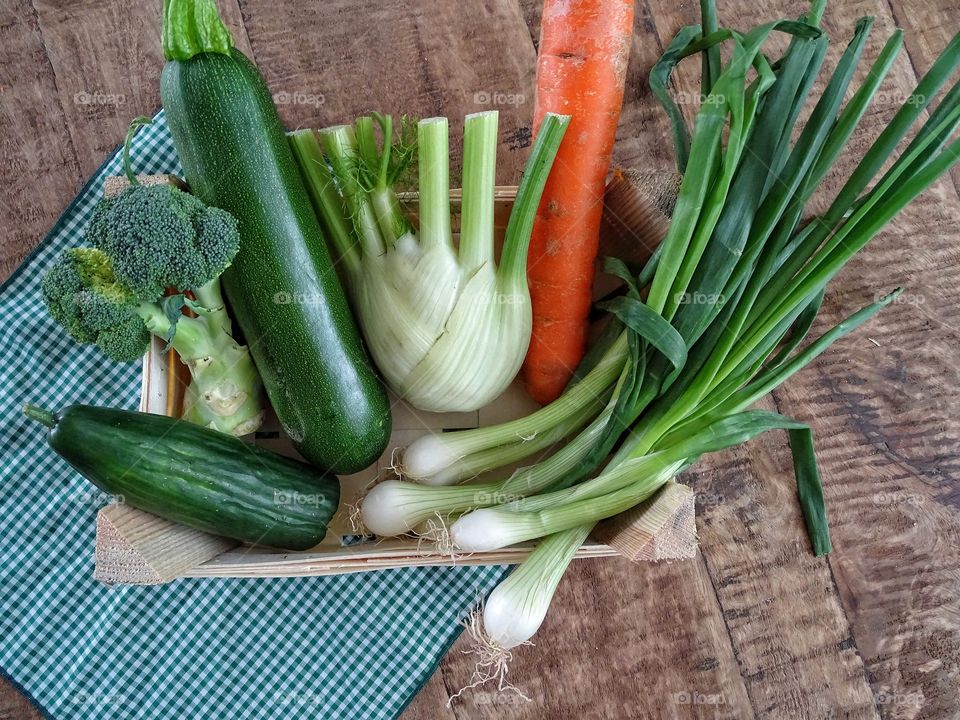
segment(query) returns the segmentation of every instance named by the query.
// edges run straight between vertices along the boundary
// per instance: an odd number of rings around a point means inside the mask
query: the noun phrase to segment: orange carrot
[[[544,404],[560,395],[584,353],[605,184],[622,103],[633,25],[633,0],[544,0],[537,72],[534,124],[535,132],[547,111],[573,116],[550,175],[537,214],[528,259],[528,275],[533,306],[533,334],[521,375],[531,397]]]

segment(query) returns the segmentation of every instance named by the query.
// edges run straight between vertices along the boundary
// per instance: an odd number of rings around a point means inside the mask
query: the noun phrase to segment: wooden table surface
[[[639,567],[619,559],[580,561],[568,572],[535,646],[516,651],[510,678],[532,698],[528,703],[480,689],[447,707],[447,697],[468,682],[473,665],[461,638],[403,717],[409,720],[456,718],[957,718],[960,714],[960,505],[958,435],[960,265],[956,229],[960,214],[957,169],[893,222],[841,275],[824,302],[824,326],[899,284],[907,287],[902,301],[773,394],[776,409],[812,423],[817,437],[835,549],[826,560],[812,557],[803,531],[785,439],[773,434],[703,463],[686,477],[702,496],[697,508],[701,550],[694,561]],[[455,138],[463,114],[489,108],[500,109],[502,139],[497,181],[514,183],[528,152],[539,14],[538,0],[239,0],[219,0],[240,49],[255,56],[289,127],[331,125],[371,110],[451,117]],[[6,0],[0,7],[0,171],[6,195],[0,217],[0,272],[4,278],[37,243],[88,177],[119,142],[130,119],[158,109],[160,0]],[[960,25],[958,0],[844,0],[829,7],[823,24],[833,37],[833,62],[861,15],[877,16],[866,56],[872,59],[895,25],[907,30],[905,51],[850,145],[861,153]],[[697,21],[696,1],[639,0],[625,107],[614,159],[622,165],[668,168],[672,162],[666,119],[650,95],[644,75],[680,25]],[[776,17],[798,16],[806,5],[792,0],[720,0],[721,21],[742,28]],[[0,717],[38,717],[11,687],[0,687]],[[678,73],[676,91],[694,92],[699,62]],[[836,191],[836,174],[824,185]]]

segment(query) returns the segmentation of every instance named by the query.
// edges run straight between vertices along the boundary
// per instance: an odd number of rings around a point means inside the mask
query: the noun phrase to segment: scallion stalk
[[[551,600],[567,566],[590,532],[590,526],[582,526],[572,531],[552,535],[544,539],[529,558],[490,593],[484,605],[483,614],[484,628],[492,643],[504,649],[513,648],[526,642],[536,633],[546,616]]]

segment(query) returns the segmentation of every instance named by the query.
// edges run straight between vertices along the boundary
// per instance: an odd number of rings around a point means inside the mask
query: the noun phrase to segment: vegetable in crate
[[[170,185],[140,185],[129,164],[129,145],[140,119],[132,125],[125,146],[125,173],[131,185],[117,195],[100,201],[91,218],[85,237],[95,246],[68,249],[59,256],[42,280],[42,294],[50,314],[77,342],[97,345],[106,356],[118,361],[136,361],[148,350],[151,334],[171,344],[191,372],[191,381],[184,394],[184,420],[238,436],[255,431],[263,420],[262,387],[247,347],[236,342],[221,294],[219,276],[234,258],[239,242],[236,220],[226,211],[205,206],[200,200]],[[182,294],[167,296],[165,290],[171,287],[192,293],[192,299]],[[194,317],[183,316],[184,305],[196,312]]]
[[[267,87],[253,64],[233,46],[232,37],[218,16],[214,0],[164,0],[163,49],[168,61],[161,75],[161,96],[171,134],[192,191],[205,202],[229,211],[238,219],[241,238],[240,249],[222,282],[234,316],[246,338],[274,410],[299,451],[312,463],[338,473],[356,472],[372,464],[385,449],[392,425],[385,391],[368,359]]]
[[[353,126],[339,126],[320,131],[331,173],[313,130],[292,132],[291,141],[318,212],[345,267],[355,309],[376,363],[395,392],[418,408],[431,411],[472,411],[489,403],[504,391],[520,368],[530,337],[531,308],[526,276],[527,251],[534,212],[569,118],[550,114],[546,116],[525,169],[507,227],[499,267],[494,260],[494,200],[498,113],[484,112],[466,116],[464,132],[463,192],[459,244],[455,248],[451,232],[449,190],[448,126],[446,118],[422,119],[416,128],[419,159],[419,232],[415,231],[401,209],[393,186],[410,157],[410,143],[394,143],[390,116],[361,117]],[[384,142],[380,148],[375,138],[375,123],[380,125]]]
[[[339,482],[334,476],[320,474],[309,466],[232,437],[165,416],[74,404],[57,414],[28,404],[24,409],[25,415],[49,428],[49,442],[52,448],[79,472],[103,491],[121,498],[131,506],[201,531],[250,543],[292,550],[306,550],[320,543],[326,532],[326,527],[339,502]]]
[[[521,375],[528,392],[538,402],[547,403],[559,397],[584,353],[606,180],[621,109],[633,27],[633,0],[544,0],[537,68],[534,127],[539,133],[544,114],[551,112],[571,115],[570,128],[558,152],[556,165],[548,180],[533,229],[528,272],[533,311],[532,337]]]
[[[828,283],[891,219],[960,160],[960,81],[955,82],[932,111],[926,110],[960,65],[960,35],[955,36],[857,165],[825,212],[803,222],[804,209],[843,151],[902,47],[900,30],[888,40],[857,90],[848,92],[872,25],[869,17],[858,21],[852,38],[802,124],[798,122],[827,54],[828,40],[819,27],[826,2],[815,0],[805,18],[764,24],[745,33],[717,29],[714,2],[704,0],[704,25],[681,29],[651,73],[651,86],[673,121],[678,169],[685,172],[666,239],[638,275],[616,261],[607,266],[627,282],[626,294],[604,305],[614,316],[612,328],[585,361],[576,381],[559,399],[529,417],[498,426],[427,436],[409,446],[401,463],[408,478],[450,482],[515,462],[538,448],[536,438],[568,423],[589,423],[573,440],[547,459],[517,471],[503,481],[440,488],[391,480],[375,486],[362,503],[361,515],[368,529],[382,535],[423,531],[429,519],[446,518],[445,535],[464,553],[543,538],[526,561],[489,596],[482,614],[491,645],[509,648],[527,640],[538,628],[564,570],[597,521],[631,510],[707,453],[735,446],[771,428],[789,431],[798,494],[813,549],[818,556],[832,549],[810,428],[797,421],[750,407],[897,298],[899,289],[856,312],[812,341],[807,341]],[[702,103],[691,133],[666,90],[672,70],[681,59],[703,51]],[[791,35],[787,49],[772,63],[761,50],[774,30]],[[920,126],[898,156],[891,157],[914,126]],[[730,43],[730,55],[724,60],[717,45]]]

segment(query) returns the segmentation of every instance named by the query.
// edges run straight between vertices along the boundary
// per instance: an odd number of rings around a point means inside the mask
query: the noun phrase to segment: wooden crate
[[[341,574],[391,568],[434,565],[516,564],[530,552],[531,544],[457,557],[439,552],[433,544],[408,537],[381,541],[357,539],[348,517],[367,488],[379,478],[390,474],[394,454],[422,434],[489,425],[529,414],[536,407],[516,382],[497,401],[473,413],[428,413],[417,410],[392,395],[393,430],[388,447],[375,465],[360,473],[341,477],[341,504],[322,543],[307,552],[292,552],[249,546],[189,529],[128,506],[110,505],[100,511],[97,524],[96,577],[104,582],[148,584],[168,582],[179,577],[279,577]],[[640,560],[674,559],[687,556],[694,534],[692,493],[682,486],[675,486],[648,502],[659,507],[663,537],[654,537],[648,529],[631,535],[627,555]],[[143,361],[140,411],[178,417],[189,373],[172,352],[165,355],[162,342],[155,340]],[[250,441],[290,457],[299,457],[271,412],[263,426]],[[516,188],[498,188],[496,196],[496,225],[498,237],[503,236]],[[611,546],[591,539],[578,552],[578,557],[589,558],[618,554]],[[451,193],[456,230],[459,191]],[[679,533],[680,542],[670,540]]]

